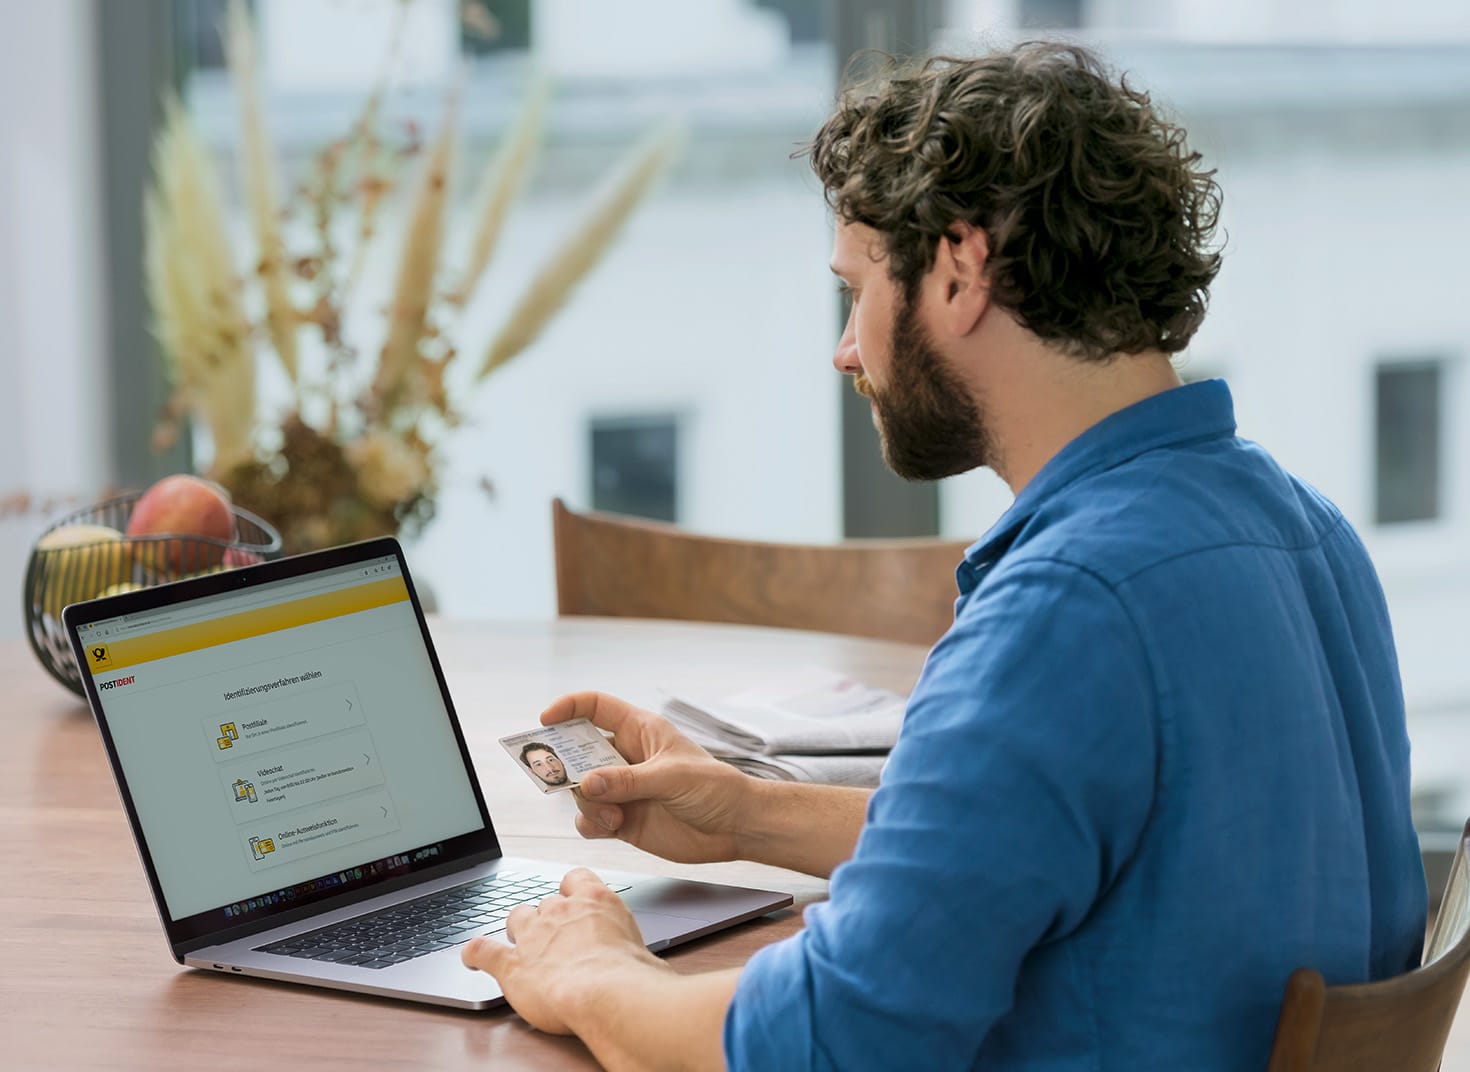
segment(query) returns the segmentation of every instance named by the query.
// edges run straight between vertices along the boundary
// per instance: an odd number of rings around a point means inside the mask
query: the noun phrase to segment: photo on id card
[[[500,738],[500,743],[531,780],[545,793],[574,788],[586,773],[601,767],[627,764],[608,739],[587,719],[578,719],[519,733]]]

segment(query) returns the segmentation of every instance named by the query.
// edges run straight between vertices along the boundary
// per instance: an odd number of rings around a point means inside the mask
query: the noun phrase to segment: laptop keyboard
[[[489,878],[459,886],[260,947],[256,950],[291,957],[339,963],[374,969],[385,968],[465,942],[478,935],[492,934],[505,929],[505,917],[518,905],[537,902],[559,891],[560,880],[543,876],[501,872]],[[625,892],[630,886],[609,884],[613,892]]]

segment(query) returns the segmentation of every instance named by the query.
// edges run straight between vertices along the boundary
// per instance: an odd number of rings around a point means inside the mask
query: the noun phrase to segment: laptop
[[[401,549],[387,537],[67,606],[63,618],[173,956],[191,967],[470,1009],[489,1008],[505,1000],[493,977],[462,967],[459,946],[478,934],[503,937],[509,910],[554,893],[569,865],[503,856]],[[658,951],[793,904],[790,894],[598,869],[632,909],[648,948]]]

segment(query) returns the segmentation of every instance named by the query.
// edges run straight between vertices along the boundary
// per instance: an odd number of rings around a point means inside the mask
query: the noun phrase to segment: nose
[[[862,366],[859,358],[855,335],[855,311],[850,309],[846,325],[833,357],[833,364],[837,371],[849,375],[861,374]]]

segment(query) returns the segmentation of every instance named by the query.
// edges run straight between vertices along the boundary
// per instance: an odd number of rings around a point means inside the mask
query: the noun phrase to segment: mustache
[[[863,374],[858,374],[853,379],[853,387],[856,392],[866,398],[871,399],[875,396],[867,377]]]

